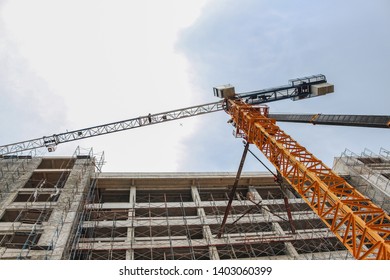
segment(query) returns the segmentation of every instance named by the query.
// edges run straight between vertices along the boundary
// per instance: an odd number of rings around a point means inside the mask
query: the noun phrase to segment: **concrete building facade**
[[[82,210],[83,202],[89,187],[91,178],[94,173],[93,159],[89,157],[77,156],[65,158],[37,158],[29,156],[12,156],[0,158],[0,259],[62,259],[70,247],[69,243],[74,233],[74,228],[77,222],[78,213]]]
[[[335,158],[333,168],[336,172],[345,177],[347,181],[362,193],[369,197],[372,201],[383,209],[388,213],[390,213],[390,152],[382,147],[378,153],[375,153],[367,149],[366,149],[359,155],[347,149],[342,153],[340,157]]]
[[[236,175],[232,173],[101,173],[97,180],[97,184],[89,203],[85,205],[86,212],[85,219],[79,221],[81,232],[70,259],[129,259],[142,260],[241,259],[309,259],[350,258],[349,254],[328,229],[301,199],[290,193],[289,204],[292,211],[294,234],[287,215],[282,192],[271,175],[264,173],[246,173],[241,176],[238,190],[234,199],[224,232],[221,238],[217,238],[227,204],[229,193]]]
[[[0,259],[22,259],[153,260],[197,260],[240,259],[352,259],[351,255],[298,195],[291,190],[283,192],[270,173],[242,173],[222,237],[217,237],[227,205],[229,194],[237,174],[231,173],[100,173],[101,161],[90,154],[84,155],[77,153],[71,157],[45,157],[13,156],[0,158]]]

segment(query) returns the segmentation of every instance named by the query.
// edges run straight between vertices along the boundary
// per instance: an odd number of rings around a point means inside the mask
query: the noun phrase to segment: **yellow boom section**
[[[255,144],[278,170],[284,178],[302,197],[306,202],[353,255],[357,259],[390,259],[390,217],[379,207],[349,184],[318,159],[314,156],[277,126],[275,120],[268,118],[268,107],[256,107],[245,103],[239,100],[227,100],[226,110],[231,116],[233,121],[236,125],[237,133],[243,135],[249,143]]]

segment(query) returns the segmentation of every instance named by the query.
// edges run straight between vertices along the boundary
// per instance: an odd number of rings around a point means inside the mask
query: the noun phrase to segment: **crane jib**
[[[65,132],[5,145],[0,146],[0,155],[16,154],[25,151],[46,148],[50,151],[54,151],[57,145],[63,143],[107,134],[131,129],[165,122],[195,116],[211,113],[223,110],[223,100],[215,102],[209,103],[154,114],[150,114],[116,122]],[[290,80],[288,85],[255,91],[236,94],[234,98],[239,98],[250,104],[261,104],[286,99],[299,100],[326,94],[334,88],[328,84],[325,76],[321,74]],[[389,128],[390,124],[390,116],[363,116],[352,118],[345,117],[341,118],[337,116],[349,116],[347,115],[333,115],[333,117],[328,117],[322,113],[320,117],[313,118],[314,115],[308,119],[302,115],[296,114],[271,114],[270,116],[278,121],[293,122],[305,122],[315,124],[342,125]]]

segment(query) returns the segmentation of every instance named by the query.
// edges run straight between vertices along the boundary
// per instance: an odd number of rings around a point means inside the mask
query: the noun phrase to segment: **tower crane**
[[[244,138],[248,144],[254,144],[267,158],[274,166],[283,179],[296,191],[351,253],[357,259],[390,259],[390,216],[382,209],[373,203],[365,196],[359,192],[344,179],[339,176],[276,125],[276,121],[269,117],[268,107],[251,105],[234,95],[233,89],[230,93],[221,92],[218,96],[225,99],[225,111],[232,117],[231,122],[235,128],[235,136]],[[327,93],[329,85],[319,84],[319,89],[324,88]]]
[[[236,137],[243,137],[247,144],[254,144],[268,159],[275,167],[282,178],[286,182],[296,191],[322,220],[351,253],[357,259],[390,259],[390,218],[386,213],[334,172],[276,125],[276,120],[292,122],[300,122],[316,124],[339,125],[390,128],[390,116],[336,115],[313,114],[305,115],[269,114],[269,108],[262,104],[285,99],[300,100],[325,95],[333,92],[333,85],[328,83],[324,75],[314,75],[306,77],[290,80],[288,85],[251,92],[236,94],[233,86],[227,85],[214,88],[214,95],[221,98],[221,101],[154,114],[150,114],[130,119],[29,140],[6,145],[0,146],[0,156],[5,157],[19,152],[46,147],[50,151],[54,151],[58,144],[150,125],[224,110],[231,118],[230,122],[234,125]]]

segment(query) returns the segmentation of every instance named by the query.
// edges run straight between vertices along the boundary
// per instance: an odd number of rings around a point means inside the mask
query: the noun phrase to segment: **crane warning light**
[[[48,147],[47,145],[48,152],[55,152],[55,151],[57,147],[56,145],[49,145]]]
[[[235,87],[229,84],[228,85],[224,85],[215,87],[213,89],[214,92],[214,96],[221,98],[230,99],[235,97]]]

